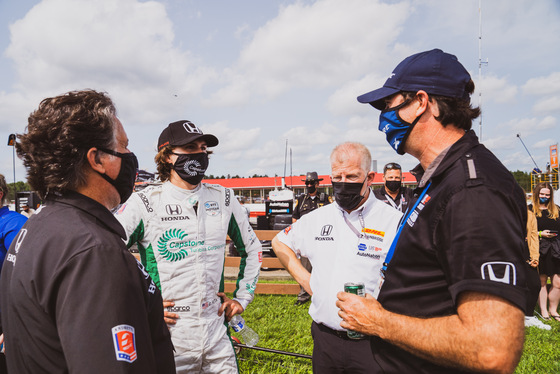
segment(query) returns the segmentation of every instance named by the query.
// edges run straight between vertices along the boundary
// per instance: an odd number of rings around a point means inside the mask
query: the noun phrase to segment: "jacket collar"
[[[72,206],[94,217],[108,229],[121,237],[121,238],[126,239],[126,234],[124,229],[119,222],[107,208],[98,202],[84,195],[72,190],[68,190],[60,194],[56,194],[53,196],[48,198],[46,205],[48,206],[48,202],[51,201],[58,203]]]
[[[431,163],[426,171],[422,167],[419,163],[411,172],[416,178],[419,183],[418,187],[421,188],[426,185],[428,181],[438,177],[442,174],[458,160],[466,151],[475,147],[480,144],[474,130],[469,130],[460,139],[445,150]]]

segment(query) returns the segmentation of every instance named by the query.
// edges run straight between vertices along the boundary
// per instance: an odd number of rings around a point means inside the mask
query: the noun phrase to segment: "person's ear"
[[[367,185],[369,186],[373,184],[376,172],[370,171],[367,176]]]
[[[88,150],[88,151],[86,155],[86,158],[90,167],[94,170],[102,174],[103,174],[107,171],[106,170],[103,164],[103,160],[101,160],[105,157],[101,155],[99,150],[97,148],[93,147]]]
[[[416,111],[415,116],[418,117],[425,113],[428,107],[429,103],[429,96],[425,91],[421,90],[417,92],[416,97],[415,97],[418,103],[417,106],[418,104]]]

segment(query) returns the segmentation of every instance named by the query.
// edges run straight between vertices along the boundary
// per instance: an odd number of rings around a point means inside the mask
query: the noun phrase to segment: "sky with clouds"
[[[482,141],[511,170],[529,171],[535,166],[516,134],[520,135],[540,169],[546,168],[550,145],[559,143],[560,131],[560,0],[483,0],[480,13],[478,0],[343,0],[234,0],[151,0],[0,0],[0,131],[7,145],[8,134],[24,132],[28,116],[44,98],[87,87],[108,92],[117,106],[118,114],[130,138],[130,149],[137,154],[141,168],[153,172],[157,138],[167,123],[186,118],[221,139],[209,164],[208,175],[297,175],[314,170],[322,174],[330,174],[328,156],[335,145],[348,140],[367,144],[380,170],[385,163],[396,160],[407,170],[415,166],[415,158],[395,154],[377,129],[379,112],[356,101],[356,96],[381,86],[397,64],[410,54],[438,47],[457,56],[478,84],[472,101],[482,106]],[[13,147],[0,146],[0,172],[13,181]],[[16,181],[25,179],[25,168],[15,156]],[[482,72],[479,78],[479,37],[482,29]],[[472,126],[478,134],[480,127],[478,119]],[[287,141],[289,162],[285,165]]]

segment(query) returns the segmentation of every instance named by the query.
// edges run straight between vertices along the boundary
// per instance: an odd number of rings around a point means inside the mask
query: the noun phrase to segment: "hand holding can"
[[[365,288],[363,283],[358,283],[348,282],[344,284],[344,291],[346,292],[355,294],[361,297],[365,297]],[[347,334],[349,338],[354,339],[361,339],[365,337],[365,335],[361,333],[350,330],[347,330]]]

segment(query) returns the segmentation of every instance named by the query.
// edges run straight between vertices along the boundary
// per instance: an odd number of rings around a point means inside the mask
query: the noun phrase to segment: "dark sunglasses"
[[[396,169],[401,170],[401,166],[399,164],[395,163],[388,163],[384,168],[385,171],[388,170]]]

